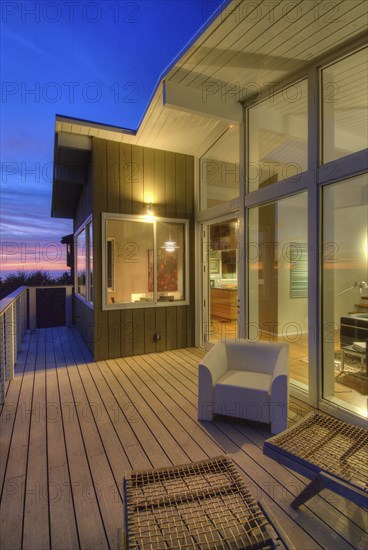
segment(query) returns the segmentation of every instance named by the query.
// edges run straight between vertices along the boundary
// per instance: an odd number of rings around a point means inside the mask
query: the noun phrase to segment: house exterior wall
[[[195,331],[194,298],[194,157],[181,154],[93,138],[93,228],[94,250],[94,354],[95,360],[162,351],[194,345]],[[173,306],[153,308],[102,311],[102,269],[101,212],[141,215],[145,213],[145,203],[153,202],[155,215],[164,217],[189,219],[190,280],[189,297],[191,303],[187,306]],[[161,341],[154,342],[154,334],[159,331],[161,335]]]
[[[83,338],[86,344],[92,355],[94,355],[94,310],[83,302],[79,298],[74,296],[73,309],[74,320],[74,324]]]

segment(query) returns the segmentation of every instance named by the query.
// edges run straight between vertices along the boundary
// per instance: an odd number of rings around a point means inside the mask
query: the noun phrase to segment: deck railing
[[[27,329],[34,330],[40,326],[55,326],[53,325],[38,325],[37,319],[39,310],[45,310],[45,301],[42,301],[42,293],[37,291],[64,289],[65,310],[63,323],[69,326],[72,324],[72,285],[46,285],[44,286],[32,286],[30,287],[22,286],[12,293],[0,301],[0,405],[5,402],[5,397],[8,385],[14,376],[14,369],[21,346],[24,334]],[[49,312],[49,316],[53,318],[53,312]],[[48,310],[50,305],[48,302]]]
[[[10,381],[14,376],[14,368],[21,345],[24,333],[27,328],[28,316],[27,312],[28,306],[27,291],[27,287],[21,286],[15,291],[0,301],[0,404],[4,404],[7,387]]]

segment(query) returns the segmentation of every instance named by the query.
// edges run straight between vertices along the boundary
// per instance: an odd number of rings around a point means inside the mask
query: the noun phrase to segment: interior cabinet
[[[211,316],[226,321],[236,321],[238,317],[237,289],[228,289],[210,288],[211,306]]]

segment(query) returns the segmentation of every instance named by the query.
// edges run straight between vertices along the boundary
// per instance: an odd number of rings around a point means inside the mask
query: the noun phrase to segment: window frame
[[[325,123],[324,118],[325,114],[324,103],[324,89],[323,72],[329,68],[355,55],[356,54],[365,50],[368,52],[368,47],[366,43],[360,45],[357,47],[325,62],[318,66],[319,99],[319,111],[318,130],[319,136],[318,159],[320,168],[326,167],[326,173],[328,173],[328,168],[334,166],[338,162],[342,162],[346,159],[353,158],[360,158],[366,151],[366,149],[362,149],[347,154],[331,160],[325,160],[325,151],[327,148],[324,137],[325,137],[324,128]],[[341,181],[344,179],[337,171],[335,180]],[[349,172],[347,178],[351,177]]]
[[[102,295],[102,310],[137,309],[159,307],[175,307],[190,304],[189,293],[189,220],[180,218],[171,218],[141,215],[119,214],[115,213],[101,212],[102,248],[102,283],[101,287]],[[154,264],[155,268],[154,273],[154,286],[153,295],[154,297],[152,302],[125,302],[107,303],[107,297],[108,293],[107,286],[107,240],[111,238],[107,236],[107,220],[116,220],[136,222],[152,224],[153,234],[153,238]],[[182,224],[184,227],[184,255],[183,259],[184,265],[184,278],[185,300],[163,301],[158,300],[157,281],[157,253],[158,247],[156,225],[161,222],[165,223]]]
[[[310,91],[309,86],[309,76],[308,72],[302,72],[293,79],[289,78],[283,83],[277,83],[281,85],[275,94],[267,93],[261,98],[253,102],[251,101],[244,105],[245,109],[245,149],[245,174],[246,174],[244,183],[246,196],[253,196],[257,193],[267,192],[268,188],[278,189],[283,182],[288,182],[294,187],[293,192],[304,184],[305,176],[308,172],[310,163],[309,154],[309,133],[310,129],[308,124]],[[281,179],[264,188],[260,187],[250,190],[250,183],[249,170],[250,158],[249,145],[251,140],[250,131],[250,114],[251,110],[269,101],[274,95],[283,94],[287,89],[304,82],[306,83],[307,103],[307,128],[306,151],[307,161],[305,170],[299,171],[294,175]]]
[[[245,250],[248,245],[247,228],[250,208],[285,198],[304,191],[308,191],[308,241],[309,245],[308,262],[308,280],[314,281],[308,290],[308,317],[311,328],[308,339],[309,367],[309,392],[302,391],[291,383],[292,395],[302,400],[313,404],[317,403],[320,409],[330,413],[332,404],[323,397],[323,365],[322,361],[323,349],[322,280],[322,193],[324,186],[368,173],[368,162],[367,149],[350,154],[324,164],[322,162],[322,70],[327,66],[332,65],[366,47],[366,38],[353,39],[338,49],[325,54],[302,69],[280,81],[278,91],[286,88],[303,79],[308,80],[308,108],[307,112],[308,128],[308,169],[296,178],[285,179],[264,188],[249,191],[246,173],[248,159],[249,127],[249,109],[272,95],[270,88],[262,90],[262,100],[254,96],[243,103],[244,111],[244,134],[243,163],[245,176],[243,183],[244,187],[243,204],[244,242]],[[336,404],[341,418],[359,425],[363,422],[362,417]],[[249,262],[246,257],[244,268],[244,296],[249,296]],[[249,327],[249,312],[247,304],[244,309],[243,327]]]
[[[93,309],[93,292],[91,288],[91,268],[90,270],[91,262],[91,248],[93,251],[93,236],[92,215],[90,215],[74,233],[74,248],[75,252],[74,263],[74,282],[75,296]],[[86,296],[79,294],[78,289],[78,245],[77,247],[78,240],[78,236],[85,230],[85,255],[84,253],[86,284]],[[90,241],[90,227],[92,230],[92,244]],[[93,254],[92,256],[92,262],[93,260]]]

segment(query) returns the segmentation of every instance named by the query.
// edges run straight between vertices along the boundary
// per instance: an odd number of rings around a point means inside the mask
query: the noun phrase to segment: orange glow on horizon
[[[7,272],[15,272],[22,271],[20,272],[41,271],[46,271],[51,273],[58,271],[70,271],[70,268],[62,261],[53,263],[29,262],[3,262],[1,266],[0,273]]]

